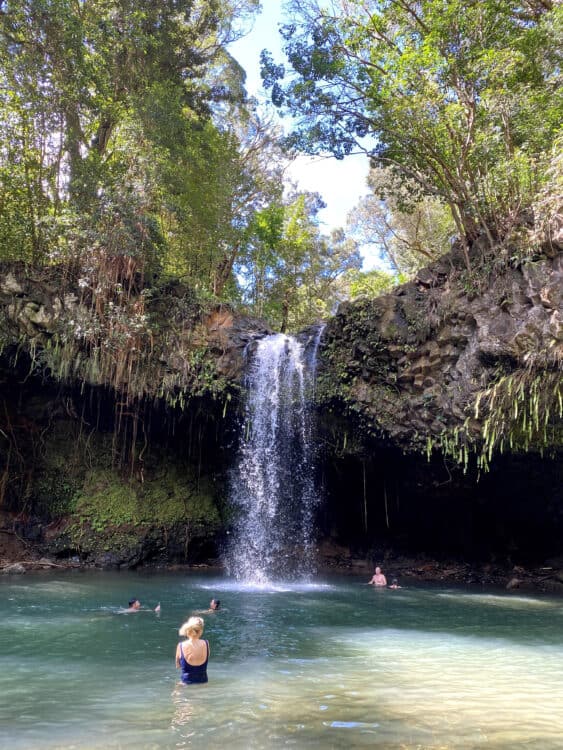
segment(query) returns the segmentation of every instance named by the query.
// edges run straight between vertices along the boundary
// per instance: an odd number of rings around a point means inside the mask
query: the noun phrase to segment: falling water
[[[323,330],[316,329],[309,342],[302,343],[295,338],[279,334],[260,339],[250,362],[247,378],[248,395],[238,460],[232,479],[231,496],[238,513],[228,553],[228,570],[238,579],[253,583],[262,584],[274,580],[304,578],[311,574],[313,565],[312,532],[313,511],[318,498],[315,482],[315,453],[313,445],[313,420],[310,406],[313,395],[318,345]]]

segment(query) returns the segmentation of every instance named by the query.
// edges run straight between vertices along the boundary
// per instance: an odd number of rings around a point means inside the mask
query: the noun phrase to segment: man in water
[[[384,587],[388,584],[385,575],[381,571],[380,567],[376,567],[374,574],[371,579],[367,584],[372,585],[379,587]]]

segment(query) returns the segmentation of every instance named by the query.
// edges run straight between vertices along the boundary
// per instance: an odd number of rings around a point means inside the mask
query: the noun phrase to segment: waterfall
[[[280,334],[265,337],[259,341],[249,363],[247,378],[247,398],[238,458],[231,480],[231,501],[238,515],[234,525],[227,557],[228,571],[238,579],[259,584],[281,579],[307,578],[313,571],[312,525],[314,508],[318,500],[315,476],[314,428],[311,405],[313,395],[318,347],[322,331],[319,327],[308,342],[303,343],[296,338]]]

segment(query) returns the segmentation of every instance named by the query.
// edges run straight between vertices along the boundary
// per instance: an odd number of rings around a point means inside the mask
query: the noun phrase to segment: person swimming
[[[209,604],[209,608],[205,610],[197,610],[193,612],[193,615],[196,616],[208,614],[211,614],[220,610],[225,611],[221,607],[221,601],[217,599],[213,598]]]
[[[153,611],[160,614],[161,608],[160,602],[153,610],[146,609],[142,609],[141,601],[135,597],[129,600],[127,609],[122,610],[121,614],[131,613],[135,613],[141,611]]]

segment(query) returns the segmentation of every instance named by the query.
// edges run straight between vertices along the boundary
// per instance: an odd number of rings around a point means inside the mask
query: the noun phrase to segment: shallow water
[[[371,589],[358,579],[331,579],[313,586],[291,584],[252,589],[210,575],[110,573],[83,573],[2,578],[0,589],[0,747],[45,750],[204,748],[380,748],[386,750],[472,748],[560,750],[563,746],[563,601],[554,598],[435,588]],[[224,610],[204,617],[211,650],[208,685],[185,687],[179,684],[173,661],[178,626],[192,611],[206,608],[212,595],[221,598]],[[149,611],[131,615],[117,614],[133,595],[149,608],[161,601],[161,616]]]

